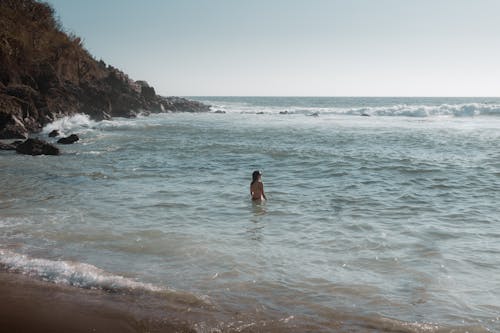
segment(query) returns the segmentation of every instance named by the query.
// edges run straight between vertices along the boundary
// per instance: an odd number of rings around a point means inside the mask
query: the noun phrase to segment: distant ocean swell
[[[350,108],[336,107],[303,107],[299,106],[259,108],[253,105],[231,103],[227,104],[214,104],[211,109],[216,112],[221,111],[231,113],[255,113],[256,111],[264,113],[298,114],[313,115],[342,115],[365,116],[404,117],[423,117],[446,116],[463,117],[486,116],[500,116],[500,105],[496,104],[471,103],[465,104],[420,105],[411,105],[401,104],[385,106],[354,107]]]
[[[375,116],[399,116],[418,117],[441,116],[447,116],[466,117],[484,115],[491,115],[500,116],[500,105],[492,105],[473,103],[474,104],[451,105],[445,104],[438,106],[429,106],[423,105],[419,106],[399,105],[388,107],[373,107],[349,110],[345,113],[354,115],[365,114]]]
[[[248,105],[243,103],[212,104],[212,112],[219,112],[251,114],[259,113],[270,114],[280,114],[284,115],[289,114],[316,116],[336,116],[363,116],[386,117],[413,117],[418,118],[446,116],[457,117],[492,116],[496,117],[500,115],[500,104],[486,104],[480,103],[458,104],[443,104],[435,106],[429,105],[405,105],[405,104],[386,106],[358,107],[349,108],[333,107],[307,107],[293,106],[289,107],[281,106],[268,106],[263,108],[255,105]],[[61,135],[67,135],[72,131],[78,130],[83,133],[97,129],[107,130],[115,128],[124,128],[124,126],[138,126],[134,123],[127,120],[121,121],[118,118],[110,121],[106,120],[98,122],[93,120],[87,115],[77,114],[77,115],[61,118],[45,126],[42,133],[47,134],[53,130],[58,130]]]

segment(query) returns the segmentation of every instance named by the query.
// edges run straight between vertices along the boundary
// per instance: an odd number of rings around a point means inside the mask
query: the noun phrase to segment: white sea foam
[[[14,272],[19,273],[40,279],[45,281],[88,289],[98,289],[110,291],[150,291],[154,292],[161,291],[166,291],[168,290],[148,283],[137,282],[132,279],[109,273],[101,269],[89,264],[68,261],[52,260],[34,258],[5,249],[0,249],[0,266],[10,272]]]
[[[356,108],[350,109],[345,112],[348,114],[353,114],[377,116],[395,116],[418,117],[446,116],[465,117],[469,117],[483,115],[500,115],[500,105],[485,104],[477,103],[471,103],[467,104],[443,104],[435,106],[421,105],[407,105],[403,104],[399,105],[395,105],[388,107],[378,107]]]
[[[222,111],[226,113],[254,114],[258,113],[273,114],[317,116],[333,115],[348,116],[410,117],[420,118],[433,117],[464,117],[487,116],[500,116],[500,104],[480,103],[426,105],[398,104],[383,106],[353,107],[338,107],[334,106],[328,107],[286,106],[269,105],[264,107],[240,102],[230,103],[213,103],[212,112]],[[150,122],[156,118],[165,116],[168,114],[156,114],[152,117],[147,117],[140,113],[136,119],[114,118],[110,120],[94,121],[87,115],[79,114],[61,118],[45,126],[42,133],[47,134],[57,129],[62,137],[74,133],[81,134],[95,130],[108,130],[128,128],[138,128],[142,126],[151,126]]]
[[[483,115],[494,116],[500,116],[500,104],[475,103],[455,104],[427,105],[420,105],[398,104],[387,106],[361,107],[344,108],[342,107],[309,107],[289,106],[291,107],[275,106],[259,107],[250,105],[246,103],[229,103],[225,104],[216,105],[211,109],[214,111],[223,111],[229,113],[238,113],[249,114],[253,113],[276,114],[292,114],[315,115],[354,115],[377,116],[410,117],[434,117],[439,116],[470,117]]]
[[[66,136],[74,133],[79,134],[83,134],[97,130],[110,130],[126,128],[136,128],[140,126],[140,120],[145,118],[150,119],[142,114],[141,114],[134,118],[115,118],[108,120],[96,121],[91,119],[88,115],[82,114],[78,114],[61,118],[47,125],[43,128],[42,133],[46,135],[52,131],[57,130],[60,136]]]
[[[91,120],[89,116],[84,114],[76,114],[76,115],[64,117],[57,120],[45,126],[42,131],[43,133],[47,134],[54,130],[58,130],[61,136],[69,135],[75,132],[79,132],[86,131],[90,130],[96,126],[97,122],[93,120]]]

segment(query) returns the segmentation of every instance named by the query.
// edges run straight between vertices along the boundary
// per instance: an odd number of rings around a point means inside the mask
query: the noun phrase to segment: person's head
[[[252,183],[254,183],[254,182],[259,180],[260,179],[262,174],[261,171],[257,170],[252,173]]]

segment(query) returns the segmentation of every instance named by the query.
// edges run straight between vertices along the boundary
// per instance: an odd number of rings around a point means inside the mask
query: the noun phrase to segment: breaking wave
[[[97,122],[91,119],[88,115],[82,114],[77,114],[72,116],[68,116],[58,119],[53,122],[48,124],[43,128],[42,133],[47,134],[54,130],[57,130],[61,136],[65,136],[71,134],[76,131],[80,132],[78,133],[86,132],[95,128]]]
[[[114,292],[125,291],[144,291],[155,292],[168,291],[167,289],[147,283],[137,282],[132,279],[109,273],[92,265],[83,263],[67,261],[58,261],[30,257],[26,255],[16,253],[9,250],[0,249],[0,266],[9,272],[18,273],[39,279],[44,281],[87,289],[97,289]]]
[[[360,115],[364,114],[374,116],[395,116],[418,117],[444,116],[469,117],[483,115],[500,115],[500,105],[496,105],[476,103],[472,103],[468,104],[462,104],[456,105],[444,104],[436,106],[416,105],[396,105],[388,107],[373,107],[353,109],[347,111],[348,114]]]
[[[265,107],[260,107],[247,104],[228,103],[212,106],[212,112],[243,113],[247,114],[254,113],[281,114],[329,115],[345,115],[368,116],[419,117],[451,116],[456,117],[491,116],[500,116],[500,104],[476,103],[454,104],[428,105],[418,105],[398,104],[387,106],[355,107],[346,108],[340,107],[298,107],[294,106],[286,107],[279,106]]]

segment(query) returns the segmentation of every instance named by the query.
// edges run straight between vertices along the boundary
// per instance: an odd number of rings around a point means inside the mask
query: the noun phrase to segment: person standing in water
[[[264,187],[261,178],[262,174],[261,172],[257,170],[252,173],[252,181],[250,185],[250,189],[251,197],[253,201],[262,200],[267,200],[266,196],[264,192]]]

